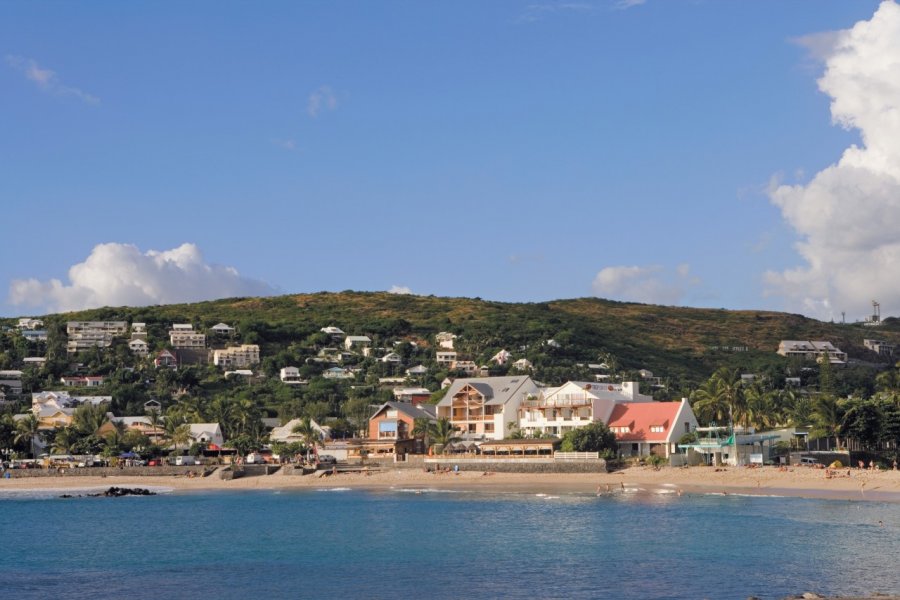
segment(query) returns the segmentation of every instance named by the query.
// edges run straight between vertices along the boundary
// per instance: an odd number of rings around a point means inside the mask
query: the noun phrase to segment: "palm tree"
[[[298,424],[293,427],[292,433],[299,435],[304,445],[307,449],[307,457],[310,449],[315,453],[316,452],[316,448],[321,442],[321,438],[319,432],[316,427],[312,424],[312,420],[308,417],[306,417]]]
[[[178,454],[178,449],[179,445],[187,445],[191,440],[191,429],[189,424],[183,423],[173,428],[172,432],[168,436],[174,447],[173,453],[177,456]]]
[[[26,441],[30,444],[31,452],[31,458],[36,458],[36,439],[40,431],[40,421],[36,415],[32,413],[17,422],[15,440],[16,443],[25,443]]]
[[[830,394],[825,394],[816,398],[814,405],[813,418],[815,426],[814,432],[825,435],[827,437],[834,437],[836,445],[840,449],[840,434],[844,425],[845,411],[839,400]]]
[[[163,429],[163,425],[164,419],[158,409],[151,409],[146,412],[148,419],[149,423],[152,429],[152,434],[154,438],[158,437],[157,435],[159,431]]]
[[[54,439],[53,450],[55,453],[68,454],[72,453],[72,450],[80,437],[77,430],[72,426],[68,426],[60,429],[57,432]]]
[[[460,440],[461,438],[457,435],[457,431],[448,418],[442,418],[434,422],[430,433],[432,445],[440,445],[442,450],[449,444]]]
[[[421,442],[425,448],[429,448],[429,438],[432,427],[432,420],[427,417],[415,417],[412,432],[413,437]]]
[[[90,403],[84,403],[75,409],[72,420],[73,427],[83,436],[95,435],[102,426],[109,421],[109,416],[104,407],[99,405],[94,405]]]

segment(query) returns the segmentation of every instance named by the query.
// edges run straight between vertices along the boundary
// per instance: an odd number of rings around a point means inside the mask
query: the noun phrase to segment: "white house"
[[[402,363],[402,357],[398,353],[394,352],[390,352],[384,356],[379,359],[380,361],[384,363],[397,365]]]
[[[436,351],[436,362],[440,365],[449,366],[456,361],[457,357],[457,352],[450,350],[443,351]]]
[[[190,425],[190,435],[193,443],[201,443],[214,444],[220,447],[224,445],[224,439],[221,427],[218,423],[196,423]]]
[[[406,370],[406,375],[412,377],[416,377],[424,375],[428,373],[428,368],[421,364],[410,368]]]
[[[787,357],[798,357],[811,360],[816,360],[823,354],[827,355],[828,359],[831,364],[845,364],[847,360],[847,354],[835,347],[832,343],[827,341],[787,340],[782,340],[779,344],[777,354]]]
[[[884,340],[864,339],[864,347],[882,356],[892,356],[895,348],[895,345]]]
[[[478,367],[474,361],[453,361],[450,365],[450,369],[463,372],[468,375],[472,375],[479,371]]]
[[[283,383],[291,385],[300,385],[308,383],[308,382],[302,379],[300,375],[299,368],[291,366],[280,369],[280,379]]]
[[[533,370],[533,365],[528,359],[523,358],[516,361],[512,364],[513,368],[517,369],[519,371],[526,371]]]
[[[322,327],[320,331],[330,336],[333,340],[338,341],[344,338],[346,334],[340,328],[333,326],[326,327]]]
[[[512,357],[511,353],[504,349],[502,349],[492,357],[490,360],[496,364],[501,366],[506,364]]]
[[[437,418],[447,418],[455,428],[461,431],[463,436],[468,439],[489,439],[500,440],[504,438],[511,423],[517,423],[519,405],[525,400],[539,393],[539,388],[527,375],[507,377],[463,378],[454,381],[438,405]]]
[[[449,332],[440,332],[434,337],[439,347],[442,348],[452,350],[454,347],[454,341],[459,337],[454,334]]]
[[[351,350],[355,347],[366,349],[371,345],[372,341],[368,336],[346,336],[344,339],[344,346],[346,350]],[[364,355],[366,354],[364,350]]]
[[[236,367],[240,368],[249,366],[260,363],[260,357],[259,346],[255,344],[244,344],[240,346],[233,346],[222,349],[213,350],[213,361],[216,366],[225,367]]]
[[[294,443],[304,441],[301,435],[293,433],[293,429],[302,423],[303,419],[297,418],[287,422],[281,426],[274,427],[270,433],[269,437],[271,441],[276,442]],[[320,426],[316,421],[311,419],[310,423],[313,428],[319,435],[321,440],[326,440],[331,438],[331,431],[329,427],[325,426]]]
[[[147,342],[143,339],[138,338],[130,340],[128,345],[131,352],[136,355],[142,357],[148,356],[149,352],[149,346]]]
[[[235,328],[224,323],[219,323],[209,328],[217,335],[225,336],[235,334]]]
[[[4,387],[8,388],[12,395],[21,395],[23,387],[22,380],[23,372],[19,370],[0,370],[0,387]]]
[[[546,434],[560,436],[571,430],[598,421],[607,423],[616,405],[624,402],[651,403],[652,397],[640,394],[638,382],[627,382],[620,384],[612,384],[578,381],[571,381],[559,387],[542,388],[540,393],[523,401],[519,409],[518,425],[522,432],[531,435],[541,435]]]

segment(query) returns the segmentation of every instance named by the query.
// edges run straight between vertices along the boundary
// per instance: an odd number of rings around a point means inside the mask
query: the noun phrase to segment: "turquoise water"
[[[900,592],[900,505],[787,498],[626,493],[604,497],[562,493],[559,497],[528,494],[334,490],[166,494],[150,497],[60,499],[0,495],[0,567],[0,598],[257,598],[617,598],[775,598],[809,590],[834,594]]]

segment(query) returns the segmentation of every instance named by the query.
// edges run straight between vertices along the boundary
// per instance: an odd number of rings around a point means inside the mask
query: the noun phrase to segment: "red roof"
[[[616,428],[628,427],[628,431],[615,432],[617,440],[622,441],[646,442],[653,441],[663,442],[667,440],[676,417],[681,406],[681,402],[623,402],[616,404],[612,411],[608,425],[614,432]],[[660,427],[664,430],[657,432],[651,431],[651,427]]]

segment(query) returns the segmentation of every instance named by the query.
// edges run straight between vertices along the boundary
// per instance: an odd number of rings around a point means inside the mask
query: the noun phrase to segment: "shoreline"
[[[244,490],[307,490],[345,488],[376,491],[405,490],[448,490],[477,492],[572,493],[601,495],[623,491],[634,492],[766,496],[885,502],[900,502],[900,471],[875,471],[853,470],[848,478],[844,469],[838,477],[827,479],[823,470],[800,467],[782,471],[775,467],[714,469],[707,467],[671,468],[632,467],[609,473],[547,474],[485,473],[469,471],[454,473],[429,473],[414,469],[398,469],[361,473],[348,473],[319,477],[312,475],[285,475],[279,471],[271,475],[248,476],[232,480],[221,480],[216,473],[204,478],[190,478],[182,476],[146,475],[55,477],[31,477],[0,479],[0,497],[7,491],[29,492],[58,490],[62,491],[117,487],[133,487],[190,492]]]

